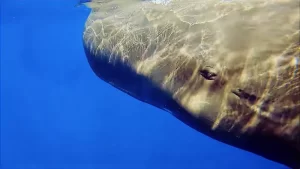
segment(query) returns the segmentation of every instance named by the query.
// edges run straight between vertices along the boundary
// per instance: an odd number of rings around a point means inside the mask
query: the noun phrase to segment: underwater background
[[[98,78],[92,71],[87,62],[82,45],[82,32],[89,10],[83,6],[76,7],[78,0],[1,0],[1,90],[1,169],[286,169],[286,167],[253,154],[216,141],[192,129],[168,113],[139,101],[112,87]]]

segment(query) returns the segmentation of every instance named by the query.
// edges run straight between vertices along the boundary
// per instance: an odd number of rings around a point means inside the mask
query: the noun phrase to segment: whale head
[[[257,0],[234,0],[230,1],[210,0],[171,0],[155,3],[151,1],[131,0],[90,0],[84,3],[92,9],[86,22],[83,37],[84,48],[90,65],[97,76],[106,82],[135,98],[169,112],[183,122],[195,129],[222,142],[250,151],[267,158],[291,166],[300,166],[300,99],[300,80],[299,61],[300,57],[299,28],[299,3],[294,0],[275,0],[271,1]],[[278,147],[276,151],[271,148]]]

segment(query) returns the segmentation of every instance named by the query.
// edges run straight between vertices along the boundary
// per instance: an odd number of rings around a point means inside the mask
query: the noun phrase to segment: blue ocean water
[[[90,11],[84,7],[75,7],[77,0],[1,0],[1,158],[1,169],[243,169],[282,169],[286,167],[253,154],[218,142],[192,129],[167,113],[154,107],[138,101],[110,86],[96,77],[88,65],[82,46],[82,34],[84,23]]]

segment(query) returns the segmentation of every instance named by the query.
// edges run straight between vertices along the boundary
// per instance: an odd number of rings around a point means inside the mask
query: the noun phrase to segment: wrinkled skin
[[[299,0],[275,0],[271,1],[257,0],[222,1],[214,0],[174,0],[166,4],[155,4],[147,1],[131,0],[94,0],[86,4],[93,9],[85,25],[83,37],[84,47],[90,66],[98,77],[137,99],[167,111],[186,124],[199,131],[215,139],[228,144],[254,153],[271,160],[279,162],[293,168],[300,168],[300,86]]]

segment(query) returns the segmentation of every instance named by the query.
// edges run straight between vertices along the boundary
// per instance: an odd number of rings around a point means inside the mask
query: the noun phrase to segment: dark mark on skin
[[[256,102],[258,100],[257,96],[256,96],[252,94],[250,94],[241,89],[236,89],[238,90],[233,90],[232,93],[233,93],[239,97],[239,98],[247,100],[251,102],[252,103]]]

